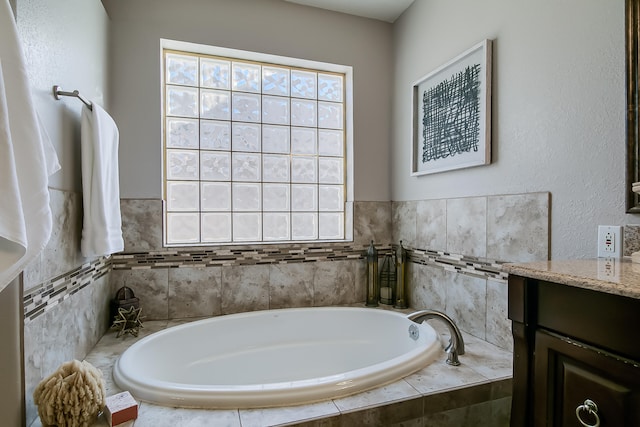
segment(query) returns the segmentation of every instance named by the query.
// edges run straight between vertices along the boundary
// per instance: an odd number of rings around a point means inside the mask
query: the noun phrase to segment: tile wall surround
[[[87,286],[74,293],[72,298],[68,298],[24,325],[24,354],[25,400],[27,426],[37,417],[37,409],[33,401],[33,392],[38,383],[57,369],[62,363],[74,359],[83,360],[108,330],[109,322],[109,301],[111,294],[109,283],[109,274],[102,276]]]
[[[507,274],[501,271],[501,265],[507,262],[523,262],[549,259],[549,245],[550,193],[538,193],[398,202],[392,202],[392,242],[403,241],[403,245],[413,248],[410,252],[408,294],[411,307],[416,309],[437,308],[444,311],[453,318],[462,330],[507,350],[512,350],[511,326],[507,314]]]
[[[63,362],[73,359],[83,359],[107,331],[109,324],[109,301],[111,297],[110,282],[111,259],[107,257],[92,259],[84,258],[80,252],[80,241],[82,210],[81,195],[72,192],[50,189],[50,203],[53,221],[51,237],[46,247],[38,257],[26,267],[23,273],[24,283],[23,301],[24,307],[24,363],[26,414],[27,426],[38,416],[32,397],[33,391],[39,382],[58,368]]]
[[[143,303],[143,308],[149,319],[168,319],[207,316],[262,309],[337,304],[350,304],[364,300],[365,265],[364,254],[371,240],[375,242],[381,257],[395,248],[390,243],[393,230],[391,219],[393,204],[388,202],[354,202],[354,242],[347,244],[335,243],[303,245],[222,246],[214,248],[161,248],[161,237],[155,240],[144,236],[154,235],[159,237],[162,229],[161,200],[123,200],[122,205],[126,253],[113,255],[112,292],[125,285],[131,287]],[[501,262],[441,251],[424,250],[407,247],[411,262],[443,268],[450,271],[505,282],[507,276],[499,270]],[[197,305],[193,303],[192,295],[204,296]],[[422,202],[426,212],[431,204]],[[241,289],[236,285],[243,282]]]
[[[30,320],[88,284],[94,279],[112,270],[167,269],[166,275],[159,272],[143,274],[156,277],[149,283],[168,282],[168,269],[191,267],[195,268],[264,265],[279,265],[281,274],[292,268],[287,264],[329,261],[357,261],[351,275],[361,277],[364,252],[370,241],[386,243],[376,244],[381,255],[395,248],[387,242],[402,240],[408,252],[410,262],[498,282],[506,282],[506,274],[500,271],[503,261],[527,261],[548,258],[548,193],[400,202],[355,202],[354,207],[355,241],[351,244],[281,245],[241,246],[212,248],[189,248],[182,250],[167,250],[161,247],[162,201],[149,199],[123,200],[122,205],[125,251],[112,257],[89,262],[72,269],[70,265],[83,261],[77,247],[80,231],[79,198],[77,194],[51,190],[52,208],[57,214],[51,241],[39,259],[25,270],[28,285],[45,276],[57,275],[42,282],[31,291],[25,292],[25,319]],[[135,276],[143,273],[115,273],[114,287],[135,280]],[[351,298],[337,303],[352,303]],[[314,304],[331,299],[324,297]],[[212,272],[211,276],[214,281],[218,274]],[[313,298],[306,298],[307,306]],[[420,249],[425,247],[445,250]],[[495,259],[486,258],[487,254]]]
[[[66,273],[48,280],[37,286],[25,291],[23,296],[24,314],[24,322],[27,324],[86,287],[92,284],[110,272],[112,267],[110,257],[100,257]]]
[[[190,275],[168,271],[177,268],[190,268],[273,265],[280,266],[253,270],[257,274],[268,278],[267,269],[283,276],[297,275],[290,264],[329,261],[352,261],[350,268],[344,262],[328,266],[298,267],[306,270],[306,278],[318,268],[358,280],[361,285],[364,253],[370,241],[386,243],[376,244],[381,255],[393,249],[388,241],[402,241],[408,252],[410,262],[498,282],[506,282],[506,274],[501,272],[499,257],[504,257],[504,251],[497,242],[507,242],[513,261],[524,261],[548,256],[547,240],[548,229],[548,192],[523,195],[497,196],[405,202],[355,202],[354,207],[355,240],[352,244],[280,245],[242,246],[211,248],[166,249],[162,247],[162,201],[149,199],[122,200],[123,228],[125,251],[110,258],[85,264],[41,283],[36,291],[25,295],[25,316],[29,320],[63,300],[80,286],[87,286],[93,274],[104,274],[113,268],[112,293],[127,283],[141,286],[142,298],[152,302],[147,310],[149,318],[173,318],[179,315],[190,317],[225,313],[215,308],[225,306],[232,311],[285,306],[286,292],[273,290],[274,294],[261,290],[254,304],[213,302],[209,304],[212,308],[196,308],[191,314],[180,308],[185,294],[211,295],[216,290],[206,289],[206,277],[210,276],[213,281],[222,276],[222,271],[195,271],[192,282],[200,283],[196,290],[175,284],[176,278]],[[50,245],[41,257],[54,260],[25,270],[25,276],[34,279],[46,273],[42,265],[56,266],[58,274],[71,261],[84,261],[72,243],[79,240],[79,195],[52,190],[52,208],[59,213]],[[316,295],[309,289],[300,296],[290,298],[290,304],[317,305],[331,301],[345,305],[364,295],[360,285],[336,298],[336,289],[316,284],[329,293]],[[517,248],[517,241],[537,242],[537,245]],[[166,270],[151,272],[120,272],[145,269]],[[527,230],[532,235],[524,239],[509,237],[522,235]],[[419,249],[423,247],[442,248],[447,250]],[[482,258],[487,254],[495,255],[496,259]],[[155,301],[163,308],[155,308]],[[263,283],[256,291],[266,287]]]
[[[215,249],[188,249],[117,255],[113,255],[112,289],[114,293],[122,286],[130,286],[140,299],[146,316],[150,319],[190,318],[264,309],[336,304],[350,304],[364,299],[364,274],[363,248],[349,245],[332,245],[293,248],[286,246],[226,247]],[[380,247],[381,251],[392,249],[388,246]]]
[[[191,318],[260,309],[348,304],[364,301],[365,266],[364,251],[372,239],[382,255],[401,239],[409,254],[409,297],[413,308],[440,308],[454,316],[463,330],[506,349],[510,347],[510,333],[505,329],[506,311],[506,276],[499,267],[505,261],[525,261],[547,256],[548,244],[548,193],[402,202],[354,202],[354,242],[347,244],[316,244],[308,246],[263,245],[259,247],[181,248],[168,250],[162,247],[162,204],[160,200],[122,200],[122,210],[125,251],[112,257],[88,260],[80,256],[81,199],[78,194],[51,189],[54,228],[48,248],[25,271],[25,370],[28,397],[39,380],[71,357],[82,358],[108,328],[108,302],[119,286],[133,284],[149,319]],[[27,403],[27,418],[33,420],[36,413],[32,402]],[[518,255],[518,259],[505,257],[506,253]],[[508,249],[501,249],[499,242],[504,242]],[[524,248],[522,241],[532,244]],[[466,213],[459,218],[459,209]],[[473,217],[464,219],[471,212]]]
[[[24,298],[24,315],[27,323],[103,275],[113,271],[114,277],[124,277],[123,280],[111,280],[115,282],[113,293],[120,287],[134,282],[157,283],[156,277],[162,277],[163,273],[142,271],[146,270],[166,270],[175,277],[182,277],[182,281],[189,279],[197,280],[199,275],[216,280],[217,273],[212,271],[196,272],[206,267],[240,267],[276,265],[283,277],[296,275],[295,271],[287,272],[294,269],[291,265],[328,261],[358,261],[356,269],[359,278],[363,278],[362,271],[367,246],[338,246],[334,244],[329,247],[271,248],[260,248],[153,252],[133,254],[117,254],[110,257],[99,258],[44,282],[26,291]],[[488,278],[498,281],[505,282],[508,275],[500,270],[502,262],[471,257],[444,252],[407,248],[409,262],[434,267],[479,278]],[[376,245],[380,257],[395,250],[397,245]],[[310,277],[309,273],[325,267],[298,267],[299,272],[306,268],[305,277]],[[206,289],[199,289],[190,292],[198,295]],[[204,314],[195,313],[187,317],[197,317]],[[137,271],[126,274],[120,272],[132,270]],[[353,303],[349,300],[337,303]],[[189,277],[190,272],[194,273],[194,277]],[[206,281],[201,285],[206,287]],[[167,318],[177,318],[171,315]]]
[[[549,249],[550,192],[430,200],[392,202],[392,242],[403,241],[404,246],[454,254],[458,254],[482,260],[508,262],[524,262],[548,259]]]
[[[112,293],[122,286],[129,286],[140,299],[143,312],[147,319],[155,320],[198,317],[277,308],[318,306],[352,304],[364,300],[364,261],[334,261],[305,263],[174,268],[151,268],[120,270],[113,270],[111,274]]]
[[[80,252],[80,245],[82,221],[82,202],[80,194],[72,192],[50,189],[50,206],[52,213],[52,230],[49,242],[44,249],[24,270],[24,289],[28,290],[62,275],[66,275],[82,265],[92,261],[83,257]]]
[[[79,194],[51,189],[51,205],[54,221],[51,239],[44,251],[24,270],[25,282],[24,309],[25,321],[31,321],[111,270],[153,269],[215,266],[220,267],[291,263],[307,263],[319,261],[362,260],[365,246],[360,244],[372,238],[377,242],[388,242],[390,238],[390,204],[386,202],[360,202],[356,207],[356,228],[364,230],[365,238],[348,245],[332,244],[306,247],[299,245],[281,245],[245,247],[240,246],[224,247],[214,250],[207,248],[189,248],[185,250],[166,250],[162,246],[162,204],[160,200],[140,199],[122,201],[123,231],[125,238],[125,252],[114,256],[91,260],[82,257],[79,250],[81,226],[81,198]],[[390,244],[376,244],[382,255],[391,249]],[[180,273],[172,272],[176,278]]]

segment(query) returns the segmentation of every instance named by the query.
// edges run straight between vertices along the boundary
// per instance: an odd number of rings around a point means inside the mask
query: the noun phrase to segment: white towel
[[[60,168],[53,149],[40,125],[33,105],[25,67],[25,62],[12,10],[7,0],[0,0],[0,291],[20,273],[45,247],[51,234],[52,222],[49,204],[48,176]]]
[[[82,111],[81,126],[81,147],[83,202],[84,211],[81,250],[84,257],[107,255],[124,250],[121,221],[119,189],[118,149],[119,139],[119,133],[116,124],[107,112],[93,101],[92,110],[85,106]]]

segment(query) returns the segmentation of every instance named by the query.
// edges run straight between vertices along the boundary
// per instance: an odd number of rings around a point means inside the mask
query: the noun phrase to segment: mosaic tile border
[[[114,270],[121,270],[190,267],[254,265],[292,263],[358,259],[364,259],[367,246],[355,245],[343,245],[345,246],[285,248],[263,248],[204,250],[162,251],[130,254],[114,255],[112,263]],[[506,282],[508,274],[502,271],[502,262],[432,250],[409,248],[407,250],[410,262],[442,268],[449,271],[470,275],[476,277]],[[381,257],[397,249],[397,245],[378,245],[376,249]]]
[[[287,247],[230,248],[195,250],[173,250],[113,255],[112,265],[114,270],[126,270],[135,269],[191,267],[226,266],[275,264],[360,259],[365,257],[366,246],[358,245],[333,245],[331,246]],[[379,245],[375,247],[381,255],[392,251],[392,245]]]
[[[75,269],[46,281],[40,285],[25,292],[23,299],[23,303],[24,323],[28,323],[79,291],[84,288],[90,285],[98,279],[111,271],[111,265],[112,259],[109,257],[102,257],[93,261],[86,263]]]
[[[407,249],[409,261],[419,264],[443,268],[448,271],[455,272],[483,279],[489,279],[506,283],[508,277],[508,273],[502,271],[503,262],[468,256],[453,254],[447,252],[421,249]]]
[[[365,259],[367,245],[333,245],[328,247],[318,246],[288,248],[280,247],[240,248],[174,250],[118,254],[97,259],[67,273],[51,279],[25,293],[23,301],[24,321],[28,323],[101,277],[113,270],[155,269],[166,268],[253,265],[281,264]],[[502,262],[431,250],[407,248],[408,257],[410,262],[441,268],[450,271],[485,279],[506,282],[508,274],[502,271]],[[396,245],[376,245],[380,258],[396,249]]]

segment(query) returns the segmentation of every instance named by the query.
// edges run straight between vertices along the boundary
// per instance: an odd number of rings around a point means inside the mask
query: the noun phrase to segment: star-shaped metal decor
[[[129,333],[136,337],[138,337],[139,329],[143,327],[141,319],[144,318],[141,314],[141,308],[132,307],[128,309],[122,308],[118,308],[118,314],[114,317],[114,321],[111,328],[118,330],[117,337],[119,337],[125,333]]]

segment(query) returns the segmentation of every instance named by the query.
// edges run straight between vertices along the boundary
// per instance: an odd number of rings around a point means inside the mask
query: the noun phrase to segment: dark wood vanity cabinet
[[[640,300],[553,282],[509,275],[509,317],[512,321],[514,341],[514,367],[511,427],[569,426],[640,427]]]

